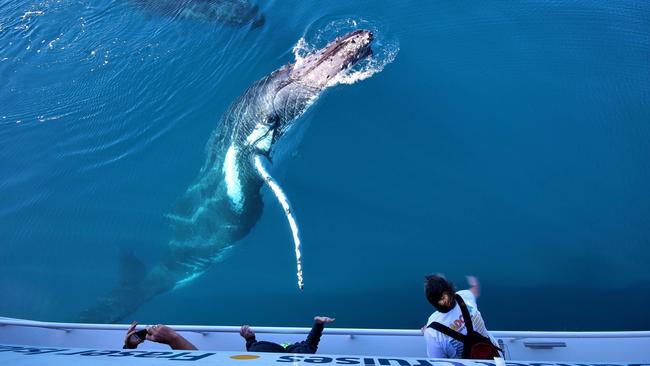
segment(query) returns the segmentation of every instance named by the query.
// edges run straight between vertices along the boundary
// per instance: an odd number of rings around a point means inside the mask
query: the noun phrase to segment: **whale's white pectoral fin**
[[[290,203],[287,197],[284,193],[282,189],[269,173],[265,166],[268,164],[268,159],[261,155],[254,155],[254,163],[256,170],[258,173],[269,187],[281,205],[287,218],[292,232],[295,250],[297,269],[298,286],[302,291],[303,287],[303,283],[301,251],[301,244],[298,226]]]

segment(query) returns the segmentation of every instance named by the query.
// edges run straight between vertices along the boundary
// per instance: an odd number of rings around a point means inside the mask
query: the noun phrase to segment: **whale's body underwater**
[[[248,0],[129,0],[135,5],[151,14],[173,17],[207,21],[231,26],[238,27],[250,24],[254,27],[258,27],[264,24],[265,19],[258,6],[253,4]]]
[[[360,60],[372,54],[370,45],[374,36],[369,31],[356,30],[341,37],[296,62],[282,67],[250,86],[240,98],[230,106],[208,143],[206,160],[195,182],[187,189],[175,208],[168,216],[171,222],[173,235],[165,258],[149,271],[126,277],[110,292],[82,313],[81,320],[88,322],[116,322],[138,309],[142,304],[157,295],[187,283],[198,276],[219,259],[228,248],[247,235],[260,217],[263,209],[262,186],[266,183],[281,203],[291,227],[296,247],[299,286],[302,287],[299,233],[290,205],[279,187],[266,168],[286,133],[319,95]]]

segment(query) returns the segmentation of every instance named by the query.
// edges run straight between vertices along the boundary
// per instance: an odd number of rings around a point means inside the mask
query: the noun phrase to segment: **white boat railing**
[[[565,331],[490,331],[495,338],[510,339],[539,338],[643,338],[650,337],[650,331],[597,331],[587,332]],[[81,330],[126,330],[131,325],[125,324],[98,324],[76,323],[48,322],[0,317],[0,326],[19,326],[52,329],[64,331]],[[349,328],[335,328],[327,327],[324,332],[333,335],[346,335],[353,336],[357,335],[370,336],[422,336],[421,330],[401,329],[371,329]],[[192,325],[170,325],[175,331],[202,333],[239,333],[240,326],[214,326]],[[287,334],[308,334],[311,328],[301,327],[252,327],[256,333]]]

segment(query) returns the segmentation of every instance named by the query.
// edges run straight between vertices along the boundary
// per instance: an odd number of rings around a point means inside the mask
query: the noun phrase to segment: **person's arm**
[[[126,349],[136,349],[139,344],[144,342],[144,339],[142,339],[136,334],[137,332],[135,329],[137,325],[137,321],[133,321],[130,327],[128,328],[127,333],[124,340],[124,344],[123,348]]]
[[[433,331],[430,327],[424,330],[424,336],[426,343],[427,350],[427,354],[429,358],[446,358],[447,356],[442,346],[437,339],[432,335]]]
[[[250,327],[249,325],[242,325],[240,328],[240,334],[246,341],[246,351],[250,351],[251,346],[256,342],[256,337],[254,332]]]
[[[324,329],[324,324],[333,322],[335,319],[330,317],[322,316],[315,316],[314,319],[314,323],[310,332],[307,337],[306,342],[316,348],[318,346],[322,333]]]
[[[480,285],[478,279],[474,276],[468,275],[470,276],[466,276],[466,278],[470,287],[469,289],[472,293],[476,299],[480,296]]]
[[[198,350],[193,344],[176,332],[171,328],[167,326],[158,324],[159,325],[150,326],[146,328],[148,333],[146,337],[148,340],[169,345],[172,349],[177,350]]]

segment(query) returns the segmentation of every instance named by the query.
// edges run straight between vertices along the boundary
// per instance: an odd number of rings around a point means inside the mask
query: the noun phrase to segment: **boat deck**
[[[245,342],[239,335],[239,326],[172,326],[201,350],[197,354],[170,350],[167,346],[147,341],[136,350],[121,350],[127,325],[63,323],[43,322],[0,317],[0,365],[24,364],[25,360],[41,361],[29,365],[49,364],[55,360],[72,357],[76,359],[75,364],[91,358],[95,362],[115,362],[120,359],[143,360],[154,359],[185,360],[220,359],[220,364],[238,363],[246,358],[231,358],[240,355],[254,355],[245,351]],[[507,365],[534,365],[602,363],[609,365],[650,365],[650,331],[624,332],[547,332],[493,331],[494,335],[504,352]],[[363,364],[367,366],[416,366],[428,366],[428,363],[453,361],[431,360],[426,357],[424,340],[419,330],[362,329],[325,328],[317,356],[288,356],[255,354],[260,357],[254,359],[256,366],[286,362],[307,363]],[[258,339],[284,343],[304,340],[310,328],[254,327]],[[199,354],[209,354],[203,358],[197,358]]]

